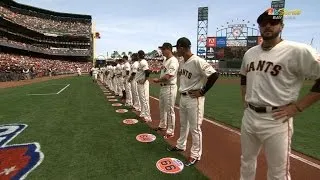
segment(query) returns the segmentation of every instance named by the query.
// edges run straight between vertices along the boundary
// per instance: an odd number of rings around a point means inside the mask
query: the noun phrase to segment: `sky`
[[[196,54],[197,43],[198,7],[208,7],[209,11],[208,20],[208,36],[215,36],[217,29],[231,21],[235,22],[250,21],[249,26],[256,22],[257,17],[265,10],[270,7],[271,0],[166,0],[157,1],[153,0],[66,0],[16,0],[16,2],[33,6],[58,12],[62,12],[91,15],[93,19],[94,27],[95,31],[100,32],[101,38],[96,41],[96,48],[95,57],[111,55],[112,51],[125,52],[131,51],[136,52],[141,49],[148,53],[154,50],[165,42],[169,42],[174,45],[179,37],[186,37],[190,39],[192,44],[192,51]],[[319,13],[320,5],[319,0],[287,0],[285,7],[288,10],[299,9],[302,13],[292,19],[285,20],[285,26],[282,35],[283,39],[310,44],[313,37],[313,47],[320,51],[320,22]]]

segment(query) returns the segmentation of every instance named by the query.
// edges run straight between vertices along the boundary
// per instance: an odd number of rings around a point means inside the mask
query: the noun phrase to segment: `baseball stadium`
[[[243,147],[241,132],[244,110],[241,98],[243,81],[241,71],[245,53],[256,47],[261,46],[265,40],[256,22],[257,16],[251,19],[233,18],[220,25],[209,20],[210,9],[205,5],[187,11],[194,11],[197,16],[196,26],[191,31],[198,36],[177,39],[167,44],[165,39],[148,49],[125,51],[115,47],[104,47],[109,53],[97,53],[100,40],[111,38],[105,31],[99,29],[95,18],[100,19],[86,12],[87,7],[81,8],[80,14],[73,11],[68,12],[68,2],[60,1],[61,11],[53,10],[15,0],[0,0],[0,7],[0,139],[0,180],[13,180],[28,179],[32,180],[127,179],[185,179],[196,180],[204,179],[223,180],[240,179]],[[174,132],[170,135],[159,125],[162,124],[164,99],[168,98],[172,99],[171,95],[163,95],[163,90],[168,84],[162,83],[163,73],[167,71],[167,61],[172,58],[177,59],[177,88],[193,75],[180,69],[188,63],[183,64],[182,48],[185,44],[196,48],[194,54],[204,65],[199,68],[208,77],[207,84],[214,73],[218,77],[210,90],[204,93],[201,88],[199,98],[203,98],[203,112],[200,125],[197,120],[197,126],[201,127],[199,138],[202,153],[201,158],[190,161],[194,148],[194,128],[185,137],[185,151],[176,145],[186,131],[181,132],[186,123],[181,120],[187,115],[181,113],[184,108],[181,104],[186,97],[194,98],[192,93],[177,93],[171,108],[175,119]],[[287,148],[286,167],[290,169],[286,179],[303,180],[320,180],[320,103],[316,102],[301,112],[298,106],[294,118],[292,139]],[[268,166],[268,150],[261,148],[257,158],[257,164],[250,164],[256,171],[254,179],[270,179],[272,173]],[[315,79],[304,77],[302,87],[299,92],[299,99],[305,96],[316,88]],[[272,14],[285,7],[285,0],[268,2],[268,8],[273,9]],[[147,78],[143,81],[138,79],[140,71]],[[282,146],[284,142],[277,140],[275,146]],[[94,8],[99,9],[99,3],[92,2]],[[139,108],[135,105],[137,96],[139,96]],[[279,159],[278,152],[274,150],[273,155]],[[168,47],[172,56],[167,59]],[[140,36],[144,40],[144,34],[128,34]],[[311,47],[316,40],[312,37]],[[134,90],[133,81],[138,88]],[[119,27],[118,32],[125,31]],[[188,78],[180,78],[185,74]]]

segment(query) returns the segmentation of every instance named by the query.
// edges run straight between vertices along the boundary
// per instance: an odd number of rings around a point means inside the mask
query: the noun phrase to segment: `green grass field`
[[[111,106],[111,103],[106,100],[102,91],[97,84],[93,84],[90,77],[75,77],[58,80],[53,80],[14,88],[0,89],[0,120],[1,124],[18,123],[28,124],[28,127],[12,141],[8,145],[13,144],[39,142],[41,146],[41,150],[44,154],[44,161],[26,178],[32,180],[42,180],[46,179],[55,180],[62,180],[127,179],[208,179],[195,168],[191,167],[185,168],[179,175],[170,175],[164,174],[157,170],[155,165],[158,160],[164,157],[174,157],[184,161],[184,157],[178,153],[166,152],[167,143],[158,135],[153,132],[146,124],[140,123],[133,126],[127,126],[123,125],[122,120],[128,118],[137,118],[135,114],[131,113],[119,114],[114,112],[116,108]],[[157,140],[148,144],[137,142],[135,136],[141,133],[152,133],[157,136]],[[31,96],[26,94],[34,93],[39,94],[56,93],[67,84],[71,85],[58,95]]]
[[[239,83],[230,84],[223,83],[219,83],[218,80],[214,87],[206,94],[205,111],[205,117],[213,119],[236,128],[239,128],[241,124],[241,120],[243,115],[243,111],[240,93],[240,88]],[[320,135],[319,131],[320,127],[320,123],[319,119],[320,115],[320,103],[318,102],[302,113],[297,115],[294,120],[294,132],[292,146],[293,149],[300,152],[313,157],[320,159]],[[305,83],[305,84],[301,91],[300,95],[302,96],[308,93],[313,83],[309,81]],[[150,86],[150,95],[153,96],[158,97],[159,93],[159,86]],[[179,100],[178,96],[176,103],[178,104]],[[228,78],[222,77],[220,79],[226,79]],[[156,74],[152,76],[157,77]]]

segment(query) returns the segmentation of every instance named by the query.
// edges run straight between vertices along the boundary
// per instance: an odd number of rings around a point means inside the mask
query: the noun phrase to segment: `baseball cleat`
[[[185,151],[182,149],[180,149],[175,146],[171,147],[167,147],[167,150],[170,151]]]
[[[157,127],[158,128],[154,128],[153,130],[158,131],[165,131],[166,129],[167,128],[163,128]]]
[[[197,163],[199,160],[198,160],[194,158],[191,158],[190,156],[189,160],[185,163],[185,166],[191,166]]]

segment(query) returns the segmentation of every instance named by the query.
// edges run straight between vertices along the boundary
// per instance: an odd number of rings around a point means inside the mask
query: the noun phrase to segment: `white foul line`
[[[45,94],[26,94],[29,95],[40,95],[38,96],[43,95],[56,95],[56,93],[49,93]]]
[[[320,165],[303,158],[303,157],[298,156],[294,154],[290,154],[291,157],[309,165],[315,168],[320,170]],[[207,120],[209,119],[204,118],[205,122],[206,120],[207,122],[217,126],[234,133],[240,135],[241,133],[235,130],[218,123],[213,121]],[[159,99],[154,97],[150,96],[152,98],[158,101],[159,101]],[[179,107],[175,105],[176,110],[177,109],[181,109]]]
[[[67,85],[58,92],[55,94],[59,94],[63,91],[69,86],[71,85],[69,84]]]

